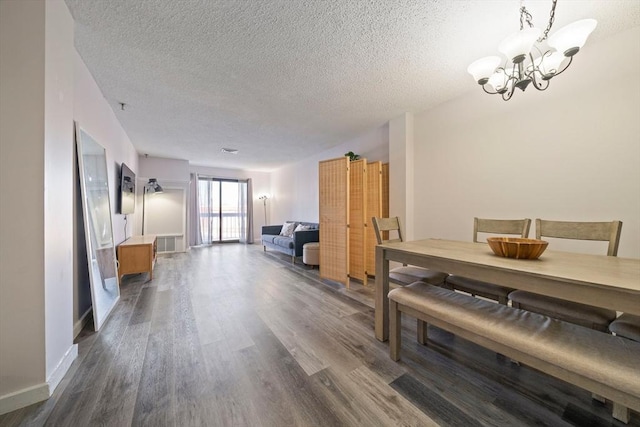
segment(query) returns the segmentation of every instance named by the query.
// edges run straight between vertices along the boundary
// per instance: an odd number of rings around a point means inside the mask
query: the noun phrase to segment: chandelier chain
[[[520,30],[523,30],[525,20],[530,28],[533,28],[532,16],[526,8],[521,0],[520,15]],[[550,12],[550,17],[549,22],[547,27],[544,31],[542,35],[536,42],[541,42],[545,40],[548,36],[549,31],[550,31],[555,20],[555,11],[557,0],[552,0],[552,6]]]
[[[538,39],[538,43],[543,41],[547,38],[549,31],[550,31],[555,19],[555,10],[557,2],[557,0],[552,0],[552,6],[550,11],[550,15],[549,22],[547,27],[543,33],[542,37]]]
[[[530,28],[534,27],[533,26],[532,20],[532,16],[528,11],[524,5],[522,5],[520,9],[520,30],[522,31],[524,28],[524,23],[525,19]]]

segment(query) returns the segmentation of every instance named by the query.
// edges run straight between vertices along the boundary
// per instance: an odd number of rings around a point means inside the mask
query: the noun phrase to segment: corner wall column
[[[0,1],[0,97],[2,154],[0,158],[0,228],[2,237],[0,263],[0,414],[49,398],[77,355],[77,346],[73,344],[73,167],[74,145],[73,141],[74,97],[73,62],[75,51],[73,40],[73,19],[63,0],[36,0],[32,1]]]
[[[399,216],[406,240],[414,240],[414,159],[414,117],[412,113],[405,113],[400,116],[389,121],[389,185],[390,189],[389,202],[389,216]]]

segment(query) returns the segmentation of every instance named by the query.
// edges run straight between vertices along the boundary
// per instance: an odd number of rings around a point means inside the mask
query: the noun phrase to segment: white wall
[[[117,206],[119,186],[119,178],[121,163],[125,163],[138,175],[138,154],[97,84],[78,53],[74,50],[72,61],[74,74],[74,119],[93,139],[104,147],[106,151],[107,167],[114,239],[116,245],[135,233],[135,215],[124,215],[117,214]],[[82,207],[80,190],[77,180],[77,166],[74,161],[72,169],[74,173],[74,243],[74,252],[75,266],[74,270],[73,317],[74,331],[79,332],[82,317],[91,307],[91,298],[82,214]],[[75,150],[72,155],[75,160]]]
[[[415,201],[413,197],[415,156],[414,149],[414,116],[410,113],[406,113],[389,121],[389,184],[390,188],[389,197],[389,217],[399,217],[404,239],[414,240],[414,207]]]
[[[73,44],[73,19],[63,0],[45,1],[46,18],[45,23],[45,121],[44,144],[45,155],[44,174],[44,205],[45,233],[44,237],[45,279],[44,287],[45,298],[46,378],[52,390],[56,387],[77,354],[77,347],[73,345],[73,221],[73,179],[74,151],[73,138],[74,84],[73,61],[75,50]]]
[[[77,355],[72,334],[72,225],[73,177],[72,173],[73,133],[73,19],[62,0],[25,2],[0,2],[0,115],[2,122],[0,128],[1,153],[0,158],[0,228],[2,236],[0,258],[0,414],[49,397]]]
[[[146,205],[147,213],[145,229],[148,234],[171,234],[176,235],[183,234],[186,227],[186,195],[184,189],[179,188],[175,189],[165,185],[163,193],[147,195]]]
[[[75,52],[74,61],[74,81],[75,85],[74,94],[74,118],[84,130],[106,149],[108,175],[114,236],[114,242],[118,244],[125,240],[125,215],[116,214],[118,197],[120,167],[123,162],[139,176],[138,154],[125,131],[122,127],[109,103],[104,97],[93,77],[77,52]],[[126,223],[126,238],[134,234],[135,219],[129,214]],[[121,114],[127,114],[125,109]],[[140,209],[136,205],[136,210]]]
[[[140,155],[139,159],[140,171],[137,175],[136,198],[136,235],[143,234],[142,228],[143,224],[142,218],[143,210],[145,215],[144,228],[144,234],[156,234],[160,235],[167,234],[184,234],[178,251],[183,251],[187,249],[188,223],[186,219],[188,214],[189,186],[189,164],[188,160],[151,157]],[[164,188],[183,192],[186,196],[180,212],[173,210],[172,218],[167,218],[164,222],[160,219],[167,213],[160,209],[164,202],[168,202],[169,194],[147,194],[146,199],[143,199],[144,187],[150,178],[155,178],[159,184]],[[178,233],[175,226],[179,221],[183,229]]]
[[[281,224],[287,220],[296,220],[314,222],[319,222],[319,202],[318,161],[340,157],[351,151],[370,161],[389,162],[389,136],[388,125],[385,124],[364,133],[338,146],[310,157],[303,161],[291,164],[278,169],[271,174],[271,199],[267,202],[270,210],[269,223],[274,224]]]
[[[542,93],[530,87],[525,93],[518,91],[509,102],[484,94],[478,86],[466,96],[415,116],[415,238],[436,237],[471,240],[473,216],[492,218],[541,218],[559,220],[598,221],[620,220],[624,222],[618,256],[640,258],[640,78],[640,28],[636,28],[596,44],[586,45],[566,72],[551,81],[551,87]],[[554,242],[552,248],[601,253],[607,249],[582,243],[577,245]]]
[[[139,156],[139,160],[140,170],[137,177],[139,179],[145,178],[145,182],[150,178],[156,178],[160,182],[164,181],[183,182],[189,182],[189,163],[187,160],[162,158],[155,157]]]
[[[44,118],[45,8],[41,2],[0,2],[0,115],[1,119],[0,136],[2,154],[0,158],[0,228],[2,237],[0,267],[0,398],[25,388],[39,385],[45,381],[44,274],[44,196],[42,188],[44,183],[44,158],[43,139],[45,122]]]

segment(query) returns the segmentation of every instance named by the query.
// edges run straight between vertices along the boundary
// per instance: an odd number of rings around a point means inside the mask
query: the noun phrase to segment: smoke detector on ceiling
[[[229,148],[221,148],[220,152],[227,154],[237,154],[239,151],[240,150]]]

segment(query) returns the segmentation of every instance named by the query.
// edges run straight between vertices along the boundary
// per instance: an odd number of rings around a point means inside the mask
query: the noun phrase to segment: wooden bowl
[[[487,242],[494,253],[499,256],[518,259],[537,259],[546,249],[548,245],[547,241],[525,238],[503,237],[488,237]]]

